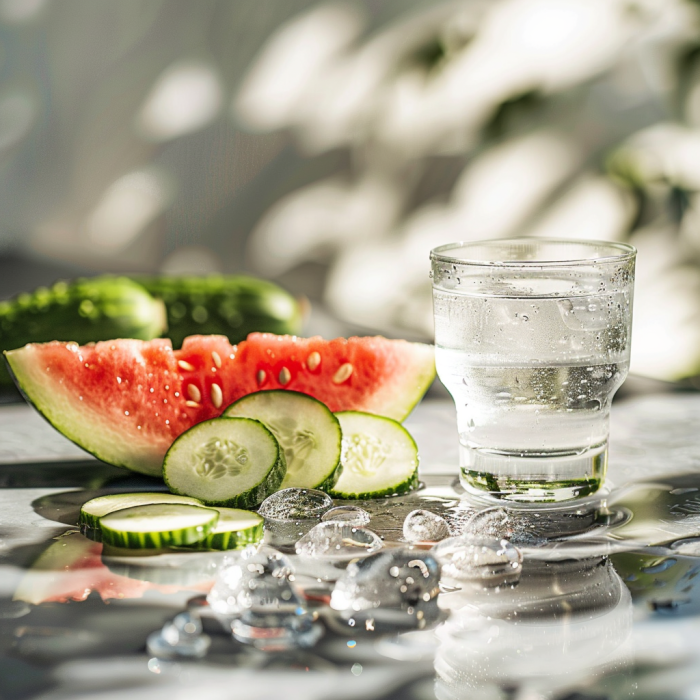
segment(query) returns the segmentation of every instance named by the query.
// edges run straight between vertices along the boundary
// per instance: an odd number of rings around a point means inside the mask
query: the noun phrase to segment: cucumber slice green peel
[[[204,539],[190,546],[190,548],[223,551],[243,548],[250,544],[256,544],[262,541],[264,534],[264,519],[252,511],[237,509],[215,507],[219,514],[219,519],[217,524]]]
[[[265,424],[275,436],[284,450],[288,471],[280,488],[284,489],[291,487],[328,490],[336,483],[342,470],[341,458],[342,433],[339,421],[325,404],[306,394],[289,390],[267,390],[246,395],[229,406],[224,413],[225,416],[244,416],[256,419]]]
[[[159,492],[138,492],[136,493],[112,494],[96,497],[86,502],[81,508],[78,524],[81,528],[99,529],[99,522],[100,518],[114,511],[137,506],[164,503],[175,503],[191,505],[202,505],[201,501],[197,499]]]
[[[335,413],[343,430],[343,471],[338,481],[330,493],[333,497],[341,499],[366,499],[392,496],[406,493],[418,487],[418,471],[419,459],[417,446],[413,438],[401,424],[390,418],[362,412],[349,411]]]
[[[218,522],[219,514],[216,510],[199,506],[172,503],[168,504],[161,503],[128,508],[112,512],[100,519],[103,542],[112,546],[139,549],[158,549],[167,547],[189,545],[204,539]]]
[[[279,488],[286,472],[286,463],[282,449],[272,433],[259,421],[248,418],[221,417],[202,422],[194,426],[177,438],[166,454],[163,466],[163,477],[169,489],[176,494],[196,498],[208,505],[235,507],[247,509],[257,506],[268,496]]]

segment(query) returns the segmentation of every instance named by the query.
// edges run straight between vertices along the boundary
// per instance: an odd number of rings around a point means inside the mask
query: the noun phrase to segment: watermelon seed
[[[220,356],[216,351],[212,351],[211,355],[214,362],[217,368],[221,368],[222,364],[222,361]]]
[[[187,393],[191,400],[197,403],[201,402],[201,393],[198,387],[193,384],[189,384],[187,387]]]
[[[185,404],[187,407],[198,408],[200,407],[200,404],[194,401],[189,400],[185,402]],[[187,414],[182,414],[185,415]]]
[[[314,371],[319,365],[321,361],[321,357],[318,352],[314,351],[308,356],[307,361],[307,366],[309,370]]]
[[[188,362],[183,360],[178,360],[178,366],[182,369],[186,371],[194,371],[194,366]]]
[[[341,365],[334,375],[332,379],[333,383],[338,384],[345,382],[351,376],[353,372],[353,365],[349,363],[345,363]]]
[[[216,408],[220,408],[223,403],[223,395],[221,387],[217,384],[213,383],[210,389],[210,394],[212,402]]]
[[[262,369],[257,372],[257,380],[259,385],[262,385],[266,378],[266,372]]]
[[[283,367],[280,371],[278,378],[280,384],[285,385],[289,383],[291,379],[291,374],[287,367]]]

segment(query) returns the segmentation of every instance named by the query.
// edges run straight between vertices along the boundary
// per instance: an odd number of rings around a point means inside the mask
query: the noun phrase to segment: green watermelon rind
[[[39,414],[66,438],[102,462],[152,477],[161,477],[162,460],[145,459],[141,464],[135,460],[126,461],[113,457],[98,447],[93,447],[84,439],[84,433],[85,420],[77,419],[74,424],[66,419],[66,411],[54,410],[50,402],[43,403],[38,397],[41,393],[27,388],[31,383],[22,368],[20,356],[29,346],[10,351],[4,351],[7,367],[20,392],[27,402],[35,408]],[[100,426],[94,426],[98,432]],[[38,383],[34,382],[33,386],[37,387]],[[80,428],[75,431],[76,424]]]
[[[435,365],[435,351],[432,345],[425,345],[418,343],[410,343],[416,348],[415,355],[416,364],[418,371],[416,375],[412,380],[412,386],[408,387],[403,391],[399,391],[393,402],[389,404],[386,410],[382,411],[382,415],[402,423],[410,416],[413,410],[421,401],[435,379],[437,372]],[[423,362],[418,362],[418,353],[423,353],[430,356]]]
[[[184,492],[173,485],[168,477],[168,465],[169,457],[179,441],[188,439],[190,433],[213,421],[225,421],[231,419],[224,416],[199,423],[183,433],[175,440],[165,456],[163,463],[162,475],[167,488],[174,494],[198,499],[206,506],[217,506],[248,510],[257,507],[270,495],[278,490],[286,474],[287,467],[283,451],[276,439],[266,426],[259,421],[247,418],[238,418],[235,420],[248,420],[259,424],[269,434],[277,450],[277,456],[271,468],[266,472],[258,483],[245,491],[232,497],[215,500],[207,499]]]

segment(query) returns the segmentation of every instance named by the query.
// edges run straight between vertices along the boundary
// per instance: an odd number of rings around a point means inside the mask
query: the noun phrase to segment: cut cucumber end
[[[325,404],[308,395],[288,390],[271,390],[257,392],[243,397],[229,406],[224,413],[225,416],[243,416],[259,420],[268,427],[278,440],[284,452],[288,471],[280,488],[294,487],[326,490],[331,488],[339,478],[342,466],[340,461],[342,434],[338,420]]]
[[[408,431],[398,422],[390,418],[362,412],[350,411],[336,413],[343,432],[343,471],[338,481],[330,492],[333,497],[341,499],[366,499],[401,495],[418,487],[418,471],[419,459],[417,445]]]
[[[235,549],[241,549],[249,545],[260,543],[264,536],[264,520],[260,515],[247,510],[216,507],[220,517],[217,524],[205,538],[190,546],[190,548],[223,551]]]
[[[81,508],[78,525],[85,528],[99,529],[99,522],[101,518],[115,511],[133,507],[145,505],[174,503],[188,505],[201,506],[202,502],[197,499],[168,493],[152,492],[139,492],[135,493],[112,494],[96,497],[86,502]]]
[[[109,545],[134,549],[160,549],[169,547],[190,545],[205,538],[217,523],[220,514],[214,509],[177,503],[165,504],[161,503],[127,508],[113,512],[99,519],[103,542]]]
[[[260,421],[249,418],[222,417],[205,421],[194,426],[177,438],[166,454],[163,466],[163,477],[170,490],[179,495],[193,497],[208,505],[248,508],[257,506],[268,496],[279,488],[286,472],[286,464],[283,451],[274,436]]]

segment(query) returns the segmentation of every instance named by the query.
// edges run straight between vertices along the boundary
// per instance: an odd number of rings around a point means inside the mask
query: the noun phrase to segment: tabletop
[[[287,556],[314,633],[274,649],[231,636],[231,619],[212,613],[204,596],[237,555],[172,553],[139,559],[105,555],[100,544],[85,537],[76,526],[80,505],[97,494],[164,489],[163,483],[98,462],[63,438],[25,404],[0,405],[0,699],[58,698],[189,697],[193,693],[209,698],[399,698],[414,699],[509,698],[700,698],[700,394],[667,394],[630,398],[613,407],[608,481],[599,497],[571,505],[546,508],[490,508],[466,495],[456,480],[458,459],[454,407],[448,400],[425,400],[405,423],[418,442],[421,458],[421,488],[408,496],[357,503],[371,514],[369,528],[382,538],[388,557],[408,552],[411,566],[432,561],[427,545],[407,545],[401,532],[405,516],[417,508],[444,516],[452,535],[469,532],[497,538],[514,558],[514,572],[505,572],[491,561],[479,563],[472,578],[454,585],[443,575],[435,599],[407,610],[387,599],[371,614],[342,614],[329,605],[346,575],[345,564],[321,562],[295,555],[292,540],[283,541],[268,527],[267,541]],[[204,657],[158,655],[146,640],[184,611],[200,622],[209,646]]]

